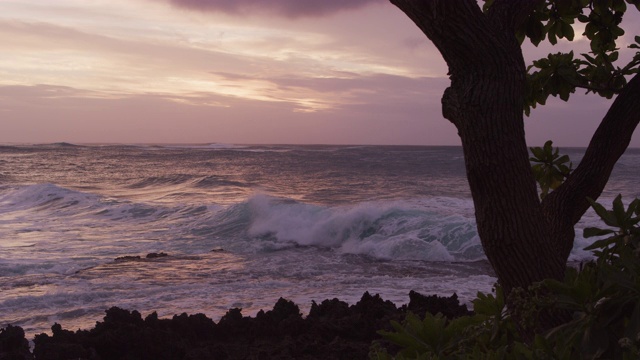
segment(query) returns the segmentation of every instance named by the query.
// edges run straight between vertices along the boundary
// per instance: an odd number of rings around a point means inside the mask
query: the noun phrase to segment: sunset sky
[[[0,143],[218,143],[460,145],[454,126],[441,117],[440,97],[448,82],[446,65],[432,44],[402,12],[384,0],[0,0]],[[525,120],[529,145],[540,145],[549,138],[561,146],[585,146],[612,101],[593,96],[575,95],[568,104],[554,99]],[[557,48],[525,46],[525,57],[530,61],[551,52],[577,47],[581,53],[589,48],[583,38],[572,43],[562,42]],[[640,31],[638,16],[622,24],[628,32],[619,44],[624,48]],[[631,146],[640,147],[640,136],[637,131]]]

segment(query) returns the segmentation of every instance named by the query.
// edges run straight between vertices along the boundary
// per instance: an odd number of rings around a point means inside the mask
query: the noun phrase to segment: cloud
[[[124,97],[94,97],[92,93],[81,89],[48,85],[29,86],[0,86],[0,108],[3,130],[0,134],[0,143],[46,143],[62,141],[77,143],[198,143],[216,142],[237,143],[306,143],[329,144],[449,144],[458,142],[454,127],[444,119],[424,116],[439,112],[439,98],[418,102],[409,100],[401,104],[384,100],[394,90],[390,89],[385,93],[360,94],[359,104],[344,104],[341,111],[296,112],[301,106],[295,102],[265,101],[205,93],[180,97],[167,94],[143,94]],[[380,81],[374,77],[356,81],[375,82]],[[227,106],[210,106],[222,102]],[[348,89],[361,85],[341,86]],[[411,81],[406,79],[396,79],[400,82]]]
[[[335,13],[346,10],[350,10],[362,7],[371,4],[385,2],[381,0],[274,0],[167,0],[172,4],[176,6],[194,10],[205,11],[223,12],[230,14],[244,14],[267,11],[282,16],[290,18],[309,17],[319,17]]]

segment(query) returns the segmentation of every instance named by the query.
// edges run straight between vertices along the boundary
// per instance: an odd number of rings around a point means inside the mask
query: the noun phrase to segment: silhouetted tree
[[[527,288],[532,283],[548,278],[562,279],[574,239],[574,226],[589,207],[587,196],[595,200],[600,195],[616,162],[625,151],[640,119],[640,79],[637,74],[640,61],[640,53],[620,68],[616,40],[625,33],[619,26],[628,4],[640,10],[640,0],[499,0],[485,2],[483,8],[474,0],[390,0],[410,18],[435,45],[448,65],[451,84],[442,97],[443,115],[456,126],[463,145],[467,175],[474,203],[478,231],[485,252],[507,294],[515,287]],[[593,136],[583,159],[562,185],[540,200],[531,167],[524,132],[523,115],[538,104],[544,104],[549,95],[557,96],[566,101],[578,87],[608,98],[617,97]],[[554,45],[559,37],[574,40],[574,26],[585,24],[585,36],[590,40],[591,52],[575,59],[573,52],[552,54],[527,68],[521,50],[521,43],[526,37],[536,45],[547,38]]]

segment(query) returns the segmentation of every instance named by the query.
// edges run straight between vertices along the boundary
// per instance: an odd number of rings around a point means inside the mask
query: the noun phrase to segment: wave
[[[49,234],[62,231],[71,233],[87,231],[100,232],[100,228],[109,229],[114,242],[126,240],[134,251],[142,252],[151,246],[160,246],[166,250],[191,253],[219,247],[233,252],[246,254],[277,251],[301,247],[329,249],[344,254],[357,254],[385,260],[454,261],[475,261],[485,259],[477,232],[471,199],[436,197],[409,200],[374,201],[335,206],[324,206],[265,195],[256,195],[227,207],[204,202],[200,204],[166,204],[133,202],[64,188],[48,183],[14,188],[0,188],[0,214],[11,212],[18,215],[6,215],[7,220],[14,217],[16,226],[12,228],[10,220],[4,221],[17,235],[30,229],[19,224],[35,220],[38,232],[29,235],[29,244],[37,243],[39,234]],[[576,243],[570,259],[574,261],[587,258],[591,255],[582,249],[592,241],[583,239],[581,228],[600,225],[596,215],[588,213],[576,229]],[[107,235],[100,235],[102,241],[110,241]],[[62,238],[66,235],[62,233],[57,237]]]
[[[466,200],[445,198],[429,199],[427,203],[402,201],[360,203],[355,205],[330,207],[304,203],[285,198],[278,198],[265,195],[254,195],[246,201],[223,209],[191,229],[193,234],[218,239],[237,239],[229,244],[217,243],[216,245],[231,247],[233,251],[255,252],[274,251],[302,246],[332,249],[341,253],[365,255],[381,259],[423,260],[428,261],[474,261],[484,258],[476,231],[473,216],[461,215],[460,208],[450,208],[453,202],[462,207]]]
[[[261,152],[288,152],[297,147],[290,145],[244,145],[234,144],[213,143],[209,144],[181,144],[141,145],[137,147],[150,150],[169,149],[203,150],[226,151],[251,152],[263,153]]]
[[[223,176],[197,176],[186,174],[171,174],[166,176],[156,176],[148,177],[130,184],[126,185],[126,189],[139,190],[144,190],[162,191],[163,188],[173,188],[178,187],[182,189],[207,189],[218,190],[218,188],[227,188],[231,187],[247,189],[251,188],[252,184],[230,179]]]
[[[231,244],[218,243],[221,247],[230,246],[234,251],[247,252],[276,251],[296,247],[314,247],[331,249],[344,254],[357,254],[385,260],[460,261],[476,261],[486,259],[477,233],[472,200],[444,197],[436,197],[412,200],[379,201],[340,206],[323,206],[305,203],[286,198],[278,198],[265,195],[256,195],[244,202],[221,210],[202,224],[191,229],[196,233],[219,239],[240,238],[245,241]],[[581,236],[583,229],[589,226],[601,226],[599,218],[590,210],[581,222],[576,225],[576,237],[569,261],[580,261],[592,258],[592,253],[583,249],[594,241]]]
[[[50,144],[51,146],[67,148],[67,147],[70,148],[83,147],[81,146],[76,144],[65,142],[55,142],[57,143],[52,143]]]
[[[5,187],[0,195],[0,214],[9,212],[20,213],[20,218],[24,221],[43,217],[50,219],[51,223],[62,223],[76,217],[83,217],[88,219],[97,220],[101,218],[108,218],[108,220],[119,220],[125,218],[137,218],[148,217],[154,214],[158,216],[166,216],[167,210],[158,205],[131,202],[126,200],[119,200],[92,193],[73,190],[48,183],[14,187]]]
[[[193,187],[204,188],[213,188],[222,186],[226,187],[228,186],[235,187],[239,187],[243,188],[250,187],[250,184],[245,183],[240,181],[228,180],[221,176],[206,176],[197,179],[193,183]]]
[[[228,144],[222,143],[213,143],[209,144],[165,144],[143,145],[136,145],[141,148],[156,149],[200,149],[223,150],[232,150],[245,149],[251,147],[247,145]]]
[[[57,186],[50,183],[42,183],[33,185],[14,187],[6,187],[0,197],[0,212],[4,212],[22,210],[62,209],[79,205],[85,205],[92,206],[99,202],[100,196],[94,194],[75,191]]]
[[[127,188],[134,189],[138,189],[157,186],[180,185],[188,182],[192,180],[193,176],[185,174],[173,174],[166,176],[157,176],[149,177],[145,178],[127,186]]]
[[[210,143],[212,144],[198,145],[195,144],[191,145],[183,145],[178,147],[183,148],[189,148],[194,149],[192,148],[205,149],[225,150],[244,149],[248,147],[249,146],[243,145],[232,144],[220,143]]]
[[[265,195],[255,195],[244,201],[225,207],[208,204],[164,204],[142,203],[111,199],[95,194],[72,190],[47,183],[27,186],[4,192],[0,197],[0,211],[30,210],[32,219],[36,217],[55,219],[52,223],[68,221],[69,227],[88,228],[120,226],[121,230],[115,233],[126,233],[129,228],[138,228],[145,223],[154,222],[154,237],[175,243],[166,246],[186,252],[219,246],[239,253],[253,253],[301,247],[312,247],[332,249],[341,253],[365,255],[381,259],[423,260],[430,261],[475,261],[483,257],[472,214],[462,210],[471,206],[467,199],[436,198],[419,201],[381,201],[339,206],[323,206],[305,203],[286,198],[278,198]],[[140,232],[141,237],[148,236]]]

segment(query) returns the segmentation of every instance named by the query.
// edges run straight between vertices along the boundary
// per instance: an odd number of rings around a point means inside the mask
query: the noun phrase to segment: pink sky
[[[441,117],[440,97],[448,82],[445,64],[429,41],[402,12],[384,0],[1,0],[0,13],[0,143],[44,143],[65,141],[75,143],[264,143],[460,145],[454,126]],[[612,101],[593,96],[574,95],[568,104],[555,99],[525,120],[529,145],[540,145],[549,138],[561,146],[585,146]],[[577,52],[585,52],[589,45],[580,37],[573,43],[561,42],[557,48],[525,46],[525,55],[530,61],[551,52],[577,47]],[[619,44],[625,48],[640,31],[640,21],[626,21],[627,34]],[[631,146],[640,147],[640,135],[635,135]]]

